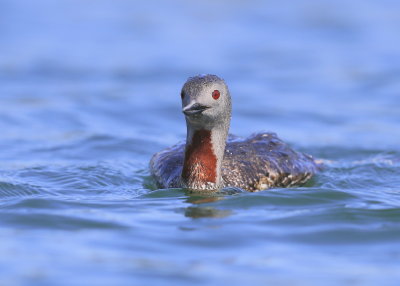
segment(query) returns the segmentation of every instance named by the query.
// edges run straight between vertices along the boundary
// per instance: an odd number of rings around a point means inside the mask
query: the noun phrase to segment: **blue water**
[[[2,0],[0,7],[0,285],[400,285],[400,2],[387,0],[227,1],[154,1]],[[224,78],[230,87],[233,99],[232,133],[244,136],[256,131],[273,131],[295,148],[325,161],[326,168],[305,186],[248,193],[225,192],[214,196],[190,195],[179,189],[157,190],[149,174],[148,163],[152,154],[185,138],[186,127],[180,109],[180,89],[186,78],[199,73],[214,73]]]

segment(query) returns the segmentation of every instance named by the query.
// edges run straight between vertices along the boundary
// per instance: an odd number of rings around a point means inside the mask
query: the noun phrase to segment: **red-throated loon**
[[[180,143],[155,154],[152,158],[150,164],[151,172],[159,186],[163,188],[172,188],[176,187],[194,190],[215,190],[225,187],[237,187],[249,191],[256,191],[274,187],[288,187],[304,183],[313,176],[319,168],[311,156],[294,151],[273,133],[258,133],[244,139],[239,138],[228,134],[231,116],[231,97],[227,86],[223,80],[214,75],[199,75],[188,79],[181,90],[182,110],[185,116],[187,128],[186,144]]]

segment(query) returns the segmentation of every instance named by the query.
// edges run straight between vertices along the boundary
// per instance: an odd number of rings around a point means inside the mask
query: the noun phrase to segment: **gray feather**
[[[280,139],[273,133],[258,133],[244,139],[230,135],[227,141],[222,166],[222,175],[224,187],[238,187],[250,191],[254,191],[276,187],[286,187],[303,184],[316,173],[319,168],[311,156],[295,151]],[[163,188],[168,188],[181,187],[180,178],[184,157],[185,143],[179,143],[154,155],[150,163],[151,172],[159,186]]]

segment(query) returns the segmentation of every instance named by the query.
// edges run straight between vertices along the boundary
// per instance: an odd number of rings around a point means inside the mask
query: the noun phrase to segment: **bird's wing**
[[[274,187],[285,187],[300,184],[306,181],[317,171],[317,167],[312,157],[310,156],[293,150],[273,133],[257,133],[245,139],[241,139],[230,137],[226,145],[222,169],[222,176],[226,186],[239,187],[250,191],[254,191]]]
[[[180,186],[179,181],[180,175],[182,171],[183,162],[184,158],[184,143],[179,143],[171,147],[163,150],[155,154],[152,158],[150,162],[150,170],[158,185],[163,188],[171,188]]]

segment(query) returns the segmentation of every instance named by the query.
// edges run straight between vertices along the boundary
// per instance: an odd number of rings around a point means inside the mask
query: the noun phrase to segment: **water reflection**
[[[194,207],[189,207],[185,209],[185,215],[186,217],[195,218],[221,218],[230,216],[230,215],[234,213],[230,210],[226,210],[218,209],[213,207],[207,206],[205,207],[198,206]]]
[[[221,209],[208,205],[203,204],[213,203],[222,200],[226,199],[226,196],[235,195],[247,192],[243,190],[238,188],[224,188],[224,189],[212,192],[202,193],[190,191],[184,191],[188,196],[185,202],[193,204],[193,206],[187,207],[184,212],[186,217],[197,218],[220,218],[227,217],[233,214],[232,210]]]

